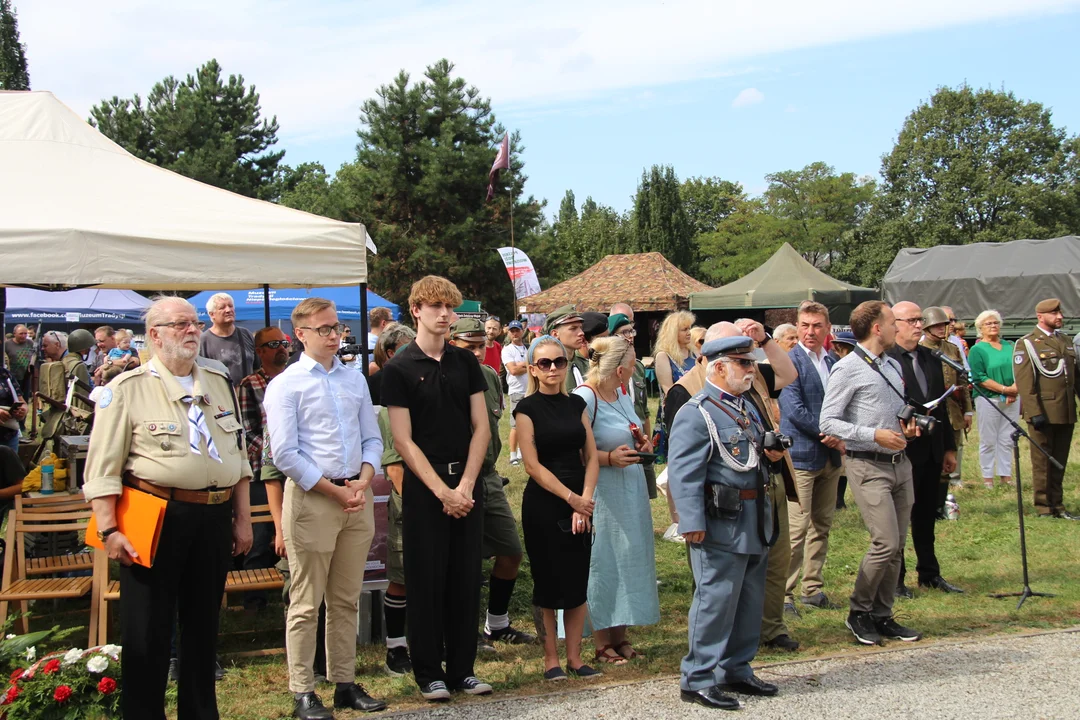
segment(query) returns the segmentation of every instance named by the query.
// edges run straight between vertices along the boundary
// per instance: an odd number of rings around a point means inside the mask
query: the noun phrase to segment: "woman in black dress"
[[[591,518],[594,505],[592,498],[599,471],[598,458],[583,398],[565,393],[564,386],[567,364],[564,346],[551,336],[537,338],[528,350],[529,378],[528,394],[515,409],[519,445],[529,479],[522,501],[522,525],[534,583],[533,604],[542,609],[545,674],[547,680],[563,680],[567,677],[560,666],[557,644],[556,609],[563,609],[566,641],[567,671],[583,679],[601,674],[581,661],[581,642],[587,609],[586,605],[592,533]]]

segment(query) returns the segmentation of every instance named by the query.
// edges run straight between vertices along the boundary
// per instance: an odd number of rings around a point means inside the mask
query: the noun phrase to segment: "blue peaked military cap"
[[[753,341],[750,337],[744,336],[732,336],[715,339],[707,342],[701,347],[701,354],[705,356],[709,361],[713,361],[720,356],[725,355],[747,354],[752,352],[753,348]]]

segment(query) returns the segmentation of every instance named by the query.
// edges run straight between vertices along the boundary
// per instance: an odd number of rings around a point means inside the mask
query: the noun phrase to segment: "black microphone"
[[[968,374],[968,371],[963,364],[947,356],[940,349],[931,349],[931,355],[945,364],[949,366],[957,372],[961,374]]]

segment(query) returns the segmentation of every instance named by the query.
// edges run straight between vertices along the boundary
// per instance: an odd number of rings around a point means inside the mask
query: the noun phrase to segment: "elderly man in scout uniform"
[[[497,641],[513,644],[533,644],[536,640],[535,636],[511,627],[508,612],[509,605],[522,559],[522,551],[516,522],[504,491],[502,479],[495,471],[495,465],[501,450],[499,427],[503,398],[500,379],[493,369],[482,362],[485,351],[485,328],[477,318],[466,318],[457,320],[451,327],[452,344],[472,351],[480,363],[489,388],[484,394],[487,407],[491,432],[491,440],[481,469],[480,480],[485,487],[483,557],[496,557],[489,580],[489,606],[480,648],[488,652],[496,652],[493,643]]]
[[[588,351],[583,328],[583,318],[571,304],[559,308],[547,315],[543,328],[543,333],[555,337],[563,344],[570,364],[568,370],[565,383],[567,392],[570,392],[583,383],[589,368],[589,361],[577,352],[583,349],[586,355]]]
[[[679,529],[688,542],[696,587],[689,615],[689,652],[681,663],[681,699],[716,709],[738,709],[739,701],[723,690],[766,696],[777,695],[778,687],[756,678],[750,665],[758,646],[764,598],[769,539],[774,525],[768,496],[769,468],[782,459],[782,451],[764,449],[764,427],[755,407],[742,396],[750,389],[757,371],[752,339],[742,336],[716,339],[704,344],[702,352],[709,364],[705,389],[681,408],[673,421],[668,460],[669,486],[679,514]]]
[[[180,666],[177,716],[182,719],[218,719],[214,673],[219,610],[231,557],[248,551],[252,543],[248,483],[252,474],[244,445],[244,436],[228,374],[197,357],[200,333],[195,308],[179,297],[155,300],[146,313],[146,333],[154,357],[146,365],[122,374],[106,387],[98,402],[85,473],[85,497],[92,502],[100,537],[110,558],[120,562],[123,688],[122,715],[129,718],[163,719],[173,613],[178,611]],[[167,501],[155,557],[139,557],[129,539],[118,529],[117,502],[122,493],[145,493]],[[138,518],[125,518],[128,527],[138,523]]]
[[[1060,331],[1063,325],[1063,314],[1060,301],[1055,298],[1040,301],[1036,307],[1038,325],[1015,344],[1014,375],[1021,402],[1022,416],[1028,422],[1031,439],[1043,446],[1061,465],[1062,469],[1051,466],[1043,454],[1034,447],[1031,451],[1035,510],[1040,517],[1052,517],[1075,520],[1080,518],[1064,508],[1062,484],[1076,417],[1076,353],[1072,343]]]
[[[956,469],[951,473],[944,473],[942,478],[939,502],[940,508],[939,515],[943,513],[949,483],[960,485],[960,473],[962,462],[962,451],[967,431],[971,428],[974,409],[967,379],[946,363],[942,363],[945,387],[954,386],[958,389],[947,398],[948,415],[956,446]],[[930,307],[923,310],[924,322],[924,334],[919,344],[934,350],[939,350],[947,357],[966,367],[966,359],[958,347],[950,341],[953,319],[947,307]]]

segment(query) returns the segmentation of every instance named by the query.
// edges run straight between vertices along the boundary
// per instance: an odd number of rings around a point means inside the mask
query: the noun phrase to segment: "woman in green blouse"
[[[968,358],[971,371],[971,380],[975,387],[975,402],[980,440],[980,462],[984,484],[989,489],[994,488],[994,474],[999,475],[1002,483],[1011,486],[1012,462],[1013,458],[1011,437],[1012,427],[990,404],[994,404],[1015,422],[1020,416],[1018,394],[1013,375],[1013,343],[1000,338],[1002,319],[996,310],[988,310],[979,314],[974,323],[981,340],[971,348]]]

